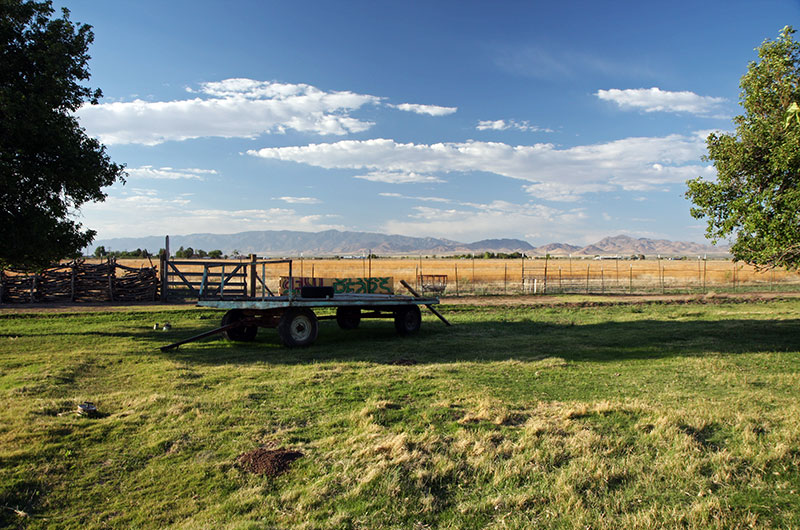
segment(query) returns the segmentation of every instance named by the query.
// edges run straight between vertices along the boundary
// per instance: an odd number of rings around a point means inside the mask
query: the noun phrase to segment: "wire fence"
[[[655,294],[767,291],[800,291],[800,273],[782,269],[758,270],[751,266],[726,260],[685,260],[653,259],[641,260],[607,259],[601,260],[568,258],[544,259],[455,259],[418,257],[412,258],[311,259],[298,257],[293,263],[293,273],[296,278],[318,279],[323,278],[390,278],[394,292],[404,292],[399,282],[403,279],[418,290],[445,296],[515,294]],[[275,279],[285,271],[275,269]],[[136,266],[138,262],[131,260],[130,266]],[[242,258],[242,264],[250,258]]]

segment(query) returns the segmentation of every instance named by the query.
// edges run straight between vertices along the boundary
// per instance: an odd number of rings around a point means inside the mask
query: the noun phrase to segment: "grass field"
[[[163,354],[156,347],[217,325],[220,313],[201,309],[80,313],[0,314],[0,526],[14,528],[610,528],[800,528],[800,299],[763,303],[536,307],[446,306],[441,309],[456,325],[448,329],[428,315],[418,336],[398,339],[390,322],[364,322],[357,331],[341,331],[330,321],[322,323],[318,341],[306,350],[280,348],[275,331],[262,330],[254,343],[234,344],[212,339]],[[302,452],[286,473],[274,476],[252,474],[236,462],[239,455],[260,447]],[[74,409],[83,401],[94,401],[101,415],[95,418],[77,416]],[[153,323],[171,322],[171,331],[153,331]]]

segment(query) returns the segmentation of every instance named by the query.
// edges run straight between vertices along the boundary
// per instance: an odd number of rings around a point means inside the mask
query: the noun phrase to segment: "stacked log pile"
[[[75,271],[75,282],[74,301],[89,301],[93,302],[102,301],[114,301],[114,292],[113,287],[114,281],[115,265],[114,261],[110,260],[105,263],[95,264],[87,264],[82,262],[73,264]]]
[[[158,300],[158,290],[160,282],[159,276],[156,267],[149,267],[137,269],[128,267],[121,265],[117,265],[117,268],[123,270],[124,274],[115,278],[114,291],[115,300],[122,301],[153,301]]]
[[[155,267],[146,267],[139,269],[122,266],[111,259],[104,263],[98,264],[88,264],[81,260],[51,267],[37,274],[15,271],[0,271],[0,303],[68,302],[131,301],[153,301],[158,299],[159,277]]]
[[[12,303],[30,303],[36,301],[36,283],[37,277],[34,275],[29,275],[24,273],[11,275],[4,272],[3,271],[0,284],[1,298],[3,302]]]
[[[68,302],[72,300],[73,268],[69,265],[47,268],[37,277],[37,288],[35,292],[36,302]]]

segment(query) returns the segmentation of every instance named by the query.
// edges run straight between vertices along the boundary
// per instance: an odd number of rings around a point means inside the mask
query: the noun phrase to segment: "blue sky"
[[[535,245],[558,241],[582,245],[619,232],[639,237],[703,241],[704,225],[690,217],[684,182],[699,175],[713,179],[714,169],[701,159],[708,131],[732,129],[731,117],[738,113],[738,82],[763,39],[774,39],[785,24],[800,26],[800,5],[797,1],[615,2],[300,2],[121,1],[78,0],[60,3],[71,9],[71,19],[94,26],[90,85],[104,90],[101,105],[83,107],[77,114],[88,133],[102,139],[114,161],[128,165],[127,184],[109,187],[107,201],[83,207],[80,220],[98,231],[98,238],[279,229],[318,231],[330,228],[446,238],[468,242],[491,237],[521,238]]]

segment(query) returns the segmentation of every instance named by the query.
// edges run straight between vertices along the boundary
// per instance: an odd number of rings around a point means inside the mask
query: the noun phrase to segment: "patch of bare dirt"
[[[254,474],[263,475],[274,477],[286,472],[291,466],[293,462],[304,455],[299,451],[283,449],[269,449],[261,447],[249,452],[244,453],[238,456],[236,462],[241,468]]]

